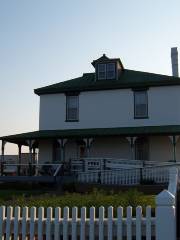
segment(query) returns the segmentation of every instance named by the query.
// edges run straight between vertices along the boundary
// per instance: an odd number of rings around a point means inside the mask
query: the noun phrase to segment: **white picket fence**
[[[141,206],[137,206],[135,216],[132,215],[132,207],[128,206],[126,210],[121,207],[115,209],[111,206],[106,209],[103,206],[96,210],[94,206],[89,209],[82,207],[79,214],[77,206],[71,209],[66,206],[63,210],[59,207],[54,209],[50,207],[46,209],[42,207],[38,208],[33,207],[31,208],[26,207],[22,208],[18,207],[0,207],[0,239],[4,240],[8,240],[12,239],[17,240],[23,239],[24,240],[30,239],[31,240],[37,239],[42,240],[59,240],[61,239],[66,240],[70,239],[74,240],[78,239],[83,240],[89,239],[91,240],[98,239],[103,240],[105,239],[112,240],[116,239],[121,240],[126,239],[130,240],[134,239],[141,240],[143,236],[147,240],[155,239],[158,240],[176,240],[176,197],[178,177],[178,173],[177,169],[171,169],[169,180],[169,185],[168,189],[161,192],[156,198],[156,203],[155,216],[152,216],[152,211],[150,206],[146,207],[145,214],[143,215]]]
[[[78,216],[78,208],[76,207],[72,208],[72,212],[67,206],[63,210],[63,216],[61,216],[61,208],[56,208],[55,211],[50,207],[45,210],[42,206],[38,210],[33,206],[30,210],[25,206],[22,210],[19,206],[14,209],[11,207],[6,208],[1,206],[0,211],[0,239],[2,239],[5,235],[7,240],[13,235],[16,240],[20,235],[24,240],[29,236],[31,240],[36,237],[40,240],[46,235],[46,240],[59,240],[62,236],[64,240],[70,237],[75,240],[79,237],[82,239],[89,239],[93,240],[97,237],[102,240],[107,237],[110,240],[115,238],[120,239],[127,235],[127,239],[132,239],[133,236],[138,236],[138,240],[143,236],[145,236],[147,240],[150,240],[152,236],[155,236],[155,218],[151,216],[151,207],[147,207],[145,216],[142,215],[142,207],[136,207],[136,216],[132,217],[132,207],[128,207],[126,210],[126,217],[123,217],[123,208],[119,206],[116,210],[116,217],[114,217],[114,210],[112,206],[109,206],[106,212],[103,206],[98,209],[98,217],[96,217],[96,212],[94,207],[91,207],[89,211],[89,217],[87,217],[87,211],[86,207],[81,207],[80,216]]]

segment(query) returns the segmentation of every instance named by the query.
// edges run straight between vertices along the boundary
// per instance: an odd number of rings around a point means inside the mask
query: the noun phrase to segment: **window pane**
[[[66,112],[67,120],[78,120],[78,96],[67,96],[67,107],[66,111],[68,112]]]
[[[136,104],[141,104],[146,103],[146,92],[142,91],[144,92],[137,92],[135,93],[136,97]]]
[[[114,79],[115,77],[115,64],[114,63],[110,63],[108,64],[107,65],[107,79]]]
[[[106,77],[106,64],[99,64],[98,67],[98,79],[105,79]]]
[[[148,113],[148,107],[147,96],[147,92],[145,91],[137,91],[139,92],[135,92],[135,117],[147,117]]]
[[[68,99],[68,108],[76,108],[77,106],[77,96],[69,96]]]

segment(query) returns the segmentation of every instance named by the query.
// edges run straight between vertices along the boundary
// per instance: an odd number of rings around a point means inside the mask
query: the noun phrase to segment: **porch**
[[[132,184],[132,181],[121,179],[127,179],[126,175],[130,179],[137,179],[133,182],[142,182],[142,176],[145,180],[148,171],[151,176],[156,172],[158,176],[160,171],[155,169],[166,169],[174,165],[178,166],[180,157],[180,146],[178,141],[180,133],[180,125],[176,126],[161,126],[120,128],[98,129],[48,130],[1,137],[2,143],[1,152],[2,150],[1,163],[1,179],[23,179],[30,182],[30,177],[33,179],[42,179],[46,176],[49,181],[63,175],[72,176],[76,176],[77,181],[90,181],[98,183],[112,182],[114,184],[128,183]],[[4,161],[5,147],[7,142],[17,144],[18,148],[18,162],[15,164],[9,164]],[[22,163],[21,154],[21,149],[23,145],[28,146],[29,150],[29,157],[26,163]],[[7,176],[9,168],[14,169],[13,176]],[[117,179],[111,181],[106,179]],[[34,157],[38,154],[38,158]]]

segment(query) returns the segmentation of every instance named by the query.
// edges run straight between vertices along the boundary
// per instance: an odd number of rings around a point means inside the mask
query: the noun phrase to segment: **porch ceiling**
[[[43,130],[19,134],[0,137],[0,140],[3,140],[9,142],[18,144],[27,145],[26,140],[31,140],[31,139],[35,140],[46,139],[68,138],[80,138],[91,137],[112,136],[129,136],[150,135],[180,135],[180,125],[166,125],[162,126],[153,126],[135,127],[131,127],[109,128],[105,128],[83,129],[79,129],[57,130]]]

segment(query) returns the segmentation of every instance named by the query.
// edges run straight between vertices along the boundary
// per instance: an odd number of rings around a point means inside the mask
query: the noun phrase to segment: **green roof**
[[[36,89],[33,91],[38,95],[46,94],[61,93],[72,92],[79,91],[77,92],[86,91],[108,90],[112,89],[135,88],[162,86],[180,85],[180,78],[171,76],[157,74],[145,72],[131,70],[123,69],[120,75],[118,80],[103,80],[95,81],[95,73],[87,73],[83,74],[83,76],[73,79],[55,84],[48,86]]]
[[[42,139],[47,139],[68,138],[77,138],[92,137],[113,136],[128,136],[149,135],[180,135],[180,125],[167,125],[165,126],[155,126],[133,127],[128,127],[112,128],[108,128],[86,129],[79,129],[57,130],[43,130],[25,133],[13,135],[8,136],[0,137],[0,140],[2,140],[13,143],[20,143],[26,145],[27,145],[26,140],[31,139],[37,140]]]

